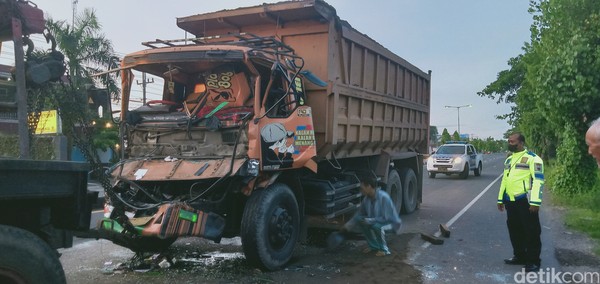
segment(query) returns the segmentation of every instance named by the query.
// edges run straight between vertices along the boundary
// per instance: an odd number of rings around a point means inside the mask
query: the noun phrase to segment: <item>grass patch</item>
[[[600,183],[596,183],[589,191],[572,195],[564,195],[553,191],[554,198],[552,198],[552,202],[565,207],[568,209],[565,215],[565,223],[567,227],[585,233],[596,241],[594,252],[596,255],[600,256]],[[547,188],[552,188],[552,180],[554,180],[559,173],[554,171],[553,167],[546,167],[547,182],[545,186]],[[599,180],[600,178],[600,169],[597,173]]]
[[[565,222],[568,227],[585,233],[596,240],[600,240],[600,212],[596,212],[589,209],[574,208],[570,208],[569,212],[567,213],[565,218]],[[596,255],[600,256],[600,247],[596,244],[594,251]]]

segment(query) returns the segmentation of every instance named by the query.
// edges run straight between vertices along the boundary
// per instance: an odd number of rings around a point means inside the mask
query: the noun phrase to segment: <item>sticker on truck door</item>
[[[283,123],[272,123],[264,126],[261,130],[261,134],[263,157],[263,169],[268,170],[272,170],[288,168],[292,167],[294,162],[299,155],[314,150],[315,144],[315,137],[312,125],[297,125],[295,131],[286,130]]]
[[[263,155],[264,160],[263,163],[263,168],[268,170],[269,169],[290,168],[294,162],[293,155],[295,153],[295,149],[293,143],[294,132],[286,130],[284,125],[281,123],[272,123],[264,126],[261,130],[261,135]]]
[[[317,146],[315,138],[315,131],[310,107],[306,106],[299,106],[297,109],[298,116],[292,115],[279,119],[264,119],[259,122],[257,134],[260,144],[260,168],[267,171],[306,167],[312,170],[316,167],[313,159],[316,155],[316,150]]]

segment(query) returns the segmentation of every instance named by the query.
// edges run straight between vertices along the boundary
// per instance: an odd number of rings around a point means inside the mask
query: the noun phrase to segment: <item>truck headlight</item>
[[[245,166],[242,167],[240,173],[243,176],[258,176],[259,170],[259,160],[253,159],[247,160]]]
[[[462,163],[462,159],[461,157],[457,157],[453,159],[453,163],[458,164]]]

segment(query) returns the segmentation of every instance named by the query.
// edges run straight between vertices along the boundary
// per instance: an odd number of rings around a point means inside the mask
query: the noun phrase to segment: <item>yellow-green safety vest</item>
[[[504,171],[498,195],[498,203],[502,203],[508,201],[515,201],[527,197],[527,193],[530,192],[529,205],[541,206],[544,180],[543,167],[543,160],[533,152],[524,149],[523,151],[514,153],[506,158],[504,165]]]

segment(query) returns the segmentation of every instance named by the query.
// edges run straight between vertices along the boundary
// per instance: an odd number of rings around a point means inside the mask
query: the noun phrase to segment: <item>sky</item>
[[[522,48],[529,40],[532,17],[528,12],[529,0],[375,0],[371,1],[347,0],[325,0],[335,8],[339,17],[349,22],[354,28],[370,37],[425,72],[432,70],[431,89],[431,125],[437,127],[440,134],[446,127],[451,134],[458,128],[458,116],[460,111],[460,133],[483,139],[491,137],[499,140],[510,127],[505,121],[497,120],[495,116],[510,112],[510,105],[496,104],[495,100],[480,97],[476,94],[496,79],[498,72],[508,69],[507,60],[522,53]],[[110,39],[116,52],[121,55],[143,49],[141,42],[162,39],[185,38],[185,32],[176,26],[176,18],[216,11],[279,1],[256,0],[235,0],[201,1],[177,0],[164,1],[150,0],[141,1],[125,0],[78,0],[74,8],[73,0],[31,0],[52,19],[71,21],[74,9],[80,13],[86,8],[94,9],[106,38]],[[473,105],[468,108],[445,108],[445,106],[458,106]]]

